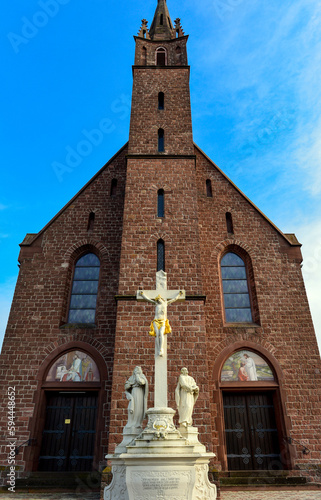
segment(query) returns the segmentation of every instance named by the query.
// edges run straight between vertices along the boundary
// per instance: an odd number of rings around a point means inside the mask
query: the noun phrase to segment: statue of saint
[[[156,352],[158,356],[164,356],[164,335],[171,332],[171,328],[169,322],[167,318],[167,308],[168,304],[172,303],[185,296],[183,291],[178,291],[174,297],[170,298],[164,298],[159,294],[153,299],[147,296],[141,289],[138,293],[139,296],[145,300],[155,305],[155,317],[151,324],[150,329],[149,335],[156,337]]]
[[[148,390],[148,382],[140,366],[136,366],[134,370],[132,376],[126,381],[125,386],[125,392],[126,396],[129,401],[128,410],[128,421],[125,427],[127,430],[130,428],[134,429],[141,428],[144,417],[147,410]]]
[[[199,388],[196,383],[193,377],[189,376],[187,368],[182,368],[181,372],[175,392],[175,398],[178,410],[179,416],[179,423],[183,426],[187,427],[192,425],[192,415],[194,406],[199,394]]]

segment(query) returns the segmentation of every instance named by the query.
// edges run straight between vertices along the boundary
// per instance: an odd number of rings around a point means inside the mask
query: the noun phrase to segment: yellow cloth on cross
[[[159,328],[165,324],[165,329],[164,334],[171,333],[171,328],[168,319],[154,319],[151,324],[150,326],[150,330],[149,335],[156,337],[156,335],[154,327],[154,322],[157,324],[158,328]]]

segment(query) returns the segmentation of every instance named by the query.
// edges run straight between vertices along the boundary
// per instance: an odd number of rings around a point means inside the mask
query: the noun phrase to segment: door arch
[[[98,469],[104,454],[101,447],[102,435],[105,425],[103,414],[104,395],[103,391],[104,383],[107,379],[107,368],[104,360],[95,348],[84,342],[72,342],[66,345],[61,346],[50,354],[43,363],[37,377],[39,389],[36,393],[34,416],[29,425],[31,437],[35,443],[34,447],[26,448],[25,454],[26,464],[26,470],[34,470],[63,472],[72,471],[90,471]]]
[[[292,467],[293,458],[285,437],[289,435],[290,422],[285,413],[284,403],[283,378],[282,370],[273,356],[263,347],[252,342],[244,341],[238,341],[223,349],[218,357],[214,367],[214,375],[217,389],[214,393],[214,400],[217,405],[216,427],[219,435],[218,458],[221,462],[223,470],[273,470],[288,469]],[[248,373],[250,366],[246,367],[244,362],[246,358],[245,353],[251,358],[252,372]]]

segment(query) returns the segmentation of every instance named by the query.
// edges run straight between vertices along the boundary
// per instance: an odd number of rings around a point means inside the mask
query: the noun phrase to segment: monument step
[[[267,475],[275,477],[278,476],[289,476],[290,474],[291,473],[287,470],[248,470],[246,471],[222,471],[218,473],[218,474],[220,478],[225,477],[246,477],[261,476],[266,477]]]
[[[298,486],[302,486],[307,484],[307,480],[305,477],[277,476],[273,476],[268,473],[267,472],[266,476],[261,475],[224,477],[220,477],[220,484],[221,488],[235,486],[276,486],[274,487],[283,486],[293,487]]]

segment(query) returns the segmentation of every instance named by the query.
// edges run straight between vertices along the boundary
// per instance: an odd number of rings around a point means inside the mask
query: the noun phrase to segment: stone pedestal
[[[216,486],[210,483],[208,479],[208,463],[215,455],[211,453],[207,453],[205,447],[198,440],[198,429],[193,427],[176,429],[172,419],[176,411],[169,408],[152,408],[147,411],[148,423],[145,429],[127,446],[125,453],[116,453],[105,457],[111,461],[113,477],[112,483],[105,490],[103,500],[216,500]]]

